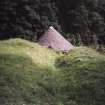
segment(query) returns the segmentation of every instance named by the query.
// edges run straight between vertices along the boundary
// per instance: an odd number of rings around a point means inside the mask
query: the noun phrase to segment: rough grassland
[[[104,98],[105,100],[105,57],[97,52],[89,48],[83,47],[81,47],[75,48],[65,55],[57,53],[51,49],[47,49],[35,43],[34,43],[19,39],[10,39],[12,40],[2,41],[0,43],[0,105],[104,105],[105,103]]]
[[[56,63],[57,67],[60,69],[62,74],[63,74],[62,77],[64,79],[64,83],[63,86],[62,91],[65,97],[65,99],[63,96],[64,102],[65,100],[66,105],[104,105],[105,103],[105,56],[100,54],[92,49],[90,48],[82,47],[78,47],[80,48],[76,48],[71,51],[70,52],[68,55],[65,55],[59,58]]]
[[[53,89],[55,89],[57,84],[55,78],[56,80],[56,71],[54,66],[54,62],[56,58],[58,55],[53,51],[42,47],[37,44],[34,44],[30,42],[24,40],[18,39],[12,39],[8,41],[4,41],[0,42],[0,105],[6,105],[4,104],[11,105],[20,105],[25,104],[29,105],[34,103],[39,105],[43,103],[43,105],[45,104],[46,105],[52,102],[52,100],[54,100],[53,104],[57,103],[56,102],[55,94],[56,90]]]

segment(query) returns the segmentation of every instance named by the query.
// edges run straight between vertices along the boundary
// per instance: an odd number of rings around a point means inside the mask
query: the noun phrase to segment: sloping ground
[[[0,105],[54,105],[104,105],[105,103],[104,98],[105,100],[105,58],[104,56],[89,48],[81,47],[72,49],[69,54],[63,55],[57,53],[50,49],[50,50],[40,46],[40,45],[23,40],[19,39],[10,39],[12,40],[5,41],[1,41],[0,44]]]
[[[91,49],[92,48],[79,47],[74,49],[67,55],[65,55],[61,57],[57,60],[57,66],[61,71],[62,75],[63,73],[62,77],[64,80],[64,84],[61,90],[62,90],[62,94],[64,94],[65,98],[63,98],[66,104],[67,105],[104,105],[105,103],[105,56],[100,54],[97,52]]]
[[[18,39],[13,40],[12,38],[12,40],[0,42],[0,105],[21,105],[25,104],[30,105],[34,103],[38,105],[46,105],[51,103],[53,104],[57,103],[55,94],[56,90],[55,89],[58,84],[58,80],[56,79],[57,75],[55,71],[54,64],[55,59],[58,55],[54,52],[50,50],[46,49],[42,47],[37,44],[32,43],[24,40]]]

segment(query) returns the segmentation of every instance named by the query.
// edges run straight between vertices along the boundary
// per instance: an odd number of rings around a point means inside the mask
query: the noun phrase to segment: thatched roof
[[[52,27],[49,27],[48,31],[43,34],[39,39],[39,42],[37,42],[41,45],[46,47],[51,48],[57,51],[61,51],[65,52],[68,51],[73,48],[73,45],[69,42],[59,33],[51,26]]]

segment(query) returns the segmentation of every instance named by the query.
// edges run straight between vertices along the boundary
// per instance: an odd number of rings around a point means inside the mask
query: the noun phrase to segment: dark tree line
[[[49,25],[55,25],[53,26],[58,27],[57,20],[58,20],[56,16],[56,8],[53,1],[52,3],[51,0],[20,0],[21,1],[13,0],[3,0],[1,1],[0,2],[0,37],[1,39],[11,37],[21,37],[30,40],[36,40],[37,36],[44,32],[44,30],[48,28]]]
[[[105,0],[65,0],[19,0],[21,1],[13,0],[0,0],[0,39],[3,39],[13,37],[21,37],[26,39],[35,41],[50,25],[52,25],[60,31],[64,33],[65,37],[67,37],[67,34],[70,33],[75,35],[76,36],[79,34],[84,44],[87,40],[87,37],[91,37],[92,35],[96,35],[99,40],[100,43],[105,43]]]
[[[81,34],[80,35],[83,42],[84,43],[88,40],[87,37],[89,38],[90,36],[90,39],[92,35],[96,35],[99,40],[99,42],[100,42],[104,43],[105,41],[105,1],[103,0],[77,0],[79,1],[75,0],[67,0],[67,2],[64,1],[66,0],[62,0],[62,2],[60,1],[59,0],[58,5],[60,12],[60,20],[62,27],[63,31],[67,33],[71,33],[75,35]]]

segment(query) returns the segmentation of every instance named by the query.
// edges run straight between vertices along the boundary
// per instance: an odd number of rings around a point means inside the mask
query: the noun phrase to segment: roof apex
[[[55,30],[53,26],[50,26],[49,29]]]

